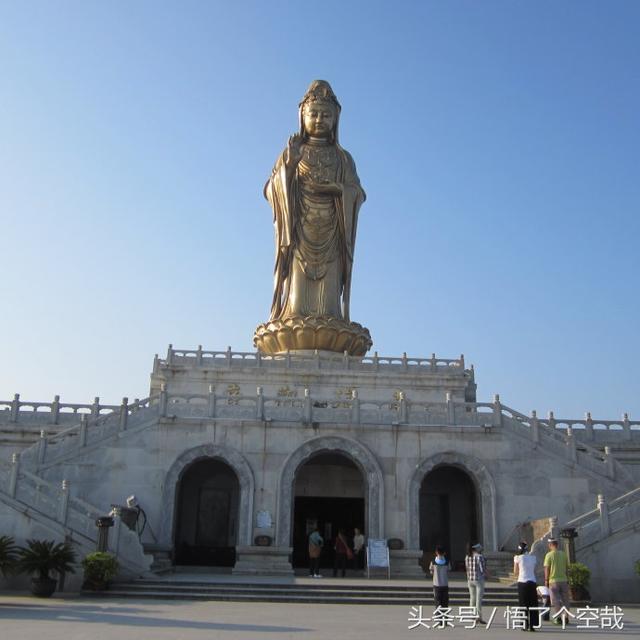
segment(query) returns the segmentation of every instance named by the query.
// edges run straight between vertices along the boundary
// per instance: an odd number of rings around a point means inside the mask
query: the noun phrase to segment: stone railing
[[[97,541],[96,519],[107,514],[97,507],[71,494],[69,481],[63,480],[58,486],[23,468],[19,454],[13,454],[10,467],[0,466],[0,500],[4,494],[6,503],[17,508],[28,517],[39,514],[71,534],[71,539],[79,544],[84,553],[95,550]],[[117,556],[124,570],[123,573],[129,575],[140,575],[148,572],[151,561],[151,557],[145,557],[142,545],[136,533],[123,526],[116,514],[114,529],[109,539],[109,550]]]
[[[377,352],[370,356],[361,357],[350,356],[346,353],[333,355],[317,352],[313,354],[290,353],[274,356],[263,355],[258,352],[233,352],[230,347],[225,351],[206,351],[200,346],[195,350],[174,349],[170,344],[164,360],[155,355],[153,373],[158,373],[163,366],[172,367],[178,366],[211,368],[262,367],[281,369],[324,369],[337,370],[405,372],[415,373],[420,372],[428,372],[439,373],[446,372],[465,373],[464,354],[457,359],[447,359],[437,358],[435,354],[428,358],[408,357],[406,353],[399,357],[391,357],[379,356]],[[473,375],[473,367],[466,372]]]
[[[257,387],[255,395],[218,395],[213,384],[206,395],[178,395],[169,393],[164,383],[158,395],[129,404],[127,398],[109,413],[93,419],[88,413],[81,413],[79,423],[58,433],[48,434],[43,428],[38,442],[23,452],[23,460],[35,469],[52,464],[68,455],[116,436],[126,430],[153,423],[159,418],[208,419],[235,421],[257,420],[293,424],[351,424],[376,426],[399,425],[415,428],[425,427],[500,428],[512,428],[574,463],[615,480],[630,481],[630,472],[612,457],[610,447],[604,447],[604,453],[576,436],[577,427],[582,421],[556,421],[552,415],[547,419],[539,419],[535,411],[529,417],[502,404],[497,394],[491,403],[456,401],[447,393],[445,403],[412,401],[402,391],[387,401],[360,399],[357,390],[352,391],[351,397],[340,399],[313,396],[311,389],[305,389],[302,397],[265,396],[262,387]],[[618,432],[627,437],[640,426],[639,422],[626,419]]]
[[[73,426],[62,431],[51,434],[47,434],[46,430],[41,430],[38,442],[24,450],[21,455],[23,462],[29,464],[35,469],[44,466],[78,450],[97,444],[126,430],[136,428],[147,422],[154,422],[158,415],[158,408],[156,398],[152,397],[140,400],[136,399],[131,405],[125,397],[122,403],[112,412],[93,419],[86,414],[80,414],[80,420]]]
[[[640,487],[608,502],[603,495],[599,495],[596,508],[566,523],[564,527],[576,529],[578,534],[576,541],[576,550],[582,550],[598,542],[631,526],[640,524]]]
[[[108,405],[100,403],[100,398],[96,397],[92,404],[64,403],[60,402],[60,395],[55,395],[53,402],[40,402],[24,401],[20,399],[20,394],[15,394],[13,400],[0,400],[0,423],[35,425],[64,425],[77,422],[80,415],[86,415],[92,418],[96,418],[104,414],[112,413],[119,410],[119,405]]]

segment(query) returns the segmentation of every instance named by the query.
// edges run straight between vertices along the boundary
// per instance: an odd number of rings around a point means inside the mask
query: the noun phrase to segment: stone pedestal
[[[425,579],[425,574],[419,562],[423,554],[421,550],[390,550],[390,559],[391,577],[395,577],[411,579]]]
[[[292,552],[292,547],[236,546],[236,562],[232,572],[235,575],[272,575],[293,576],[294,572],[289,558]]]

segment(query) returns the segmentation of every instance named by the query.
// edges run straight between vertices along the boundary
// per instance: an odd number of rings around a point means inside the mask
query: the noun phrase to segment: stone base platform
[[[241,546],[236,547],[236,562],[231,574],[235,575],[249,575],[258,576],[262,575],[277,576],[293,576],[294,574],[289,558],[292,552],[292,548],[288,547]]]

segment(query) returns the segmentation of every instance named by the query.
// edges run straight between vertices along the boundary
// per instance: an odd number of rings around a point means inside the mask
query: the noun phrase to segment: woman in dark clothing
[[[347,558],[353,558],[353,554],[348,544],[345,534],[344,529],[340,528],[334,544],[335,554],[333,576],[336,577],[339,569],[341,569],[342,577],[345,577]]]

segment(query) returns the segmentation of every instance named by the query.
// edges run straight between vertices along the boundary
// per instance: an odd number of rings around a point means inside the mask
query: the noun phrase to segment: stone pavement
[[[304,640],[388,640],[398,638],[445,638],[449,640],[459,640],[474,637],[522,638],[522,632],[506,628],[503,608],[497,608],[492,629],[467,630],[458,625],[445,631],[421,628],[408,630],[409,608],[404,606],[274,604],[270,603],[249,604],[229,602],[193,602],[125,599],[104,601],[71,596],[43,600],[24,595],[0,595],[0,639],[5,640],[215,640],[299,639]],[[567,635],[600,639],[640,637],[640,607],[636,605],[622,606],[624,613],[624,627],[623,631],[578,629],[575,625],[563,631],[547,622],[539,632],[546,638],[557,638]],[[489,618],[492,607],[485,607],[485,618]],[[432,607],[424,607],[425,615],[431,615]]]

